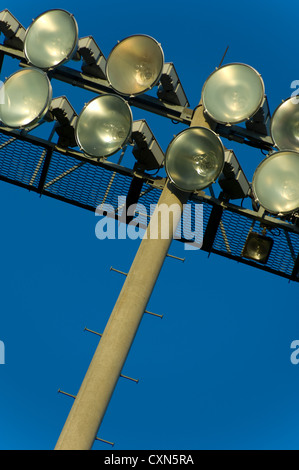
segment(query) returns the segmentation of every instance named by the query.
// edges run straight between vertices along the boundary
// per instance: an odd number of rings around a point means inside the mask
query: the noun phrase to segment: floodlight
[[[0,121],[6,126],[10,128],[21,128],[28,129],[32,128],[40,121],[44,118],[49,108],[52,97],[52,87],[46,73],[38,69],[30,68],[13,73],[5,82],[2,89],[2,103],[0,103]]]
[[[147,91],[157,84],[162,73],[164,61],[164,55],[160,45],[156,40],[149,36],[145,35],[133,35],[122,40],[113,48],[107,60],[106,69],[106,73],[107,79],[113,89],[121,94],[131,96],[137,95]]]
[[[266,264],[268,260],[273,244],[273,238],[253,232],[249,232],[247,239],[243,248],[241,256],[248,259],[260,262],[261,263]]]
[[[6,9],[0,12],[0,31],[5,35],[5,39],[4,44],[17,49],[23,50],[23,46],[25,35],[26,30],[18,20],[12,15],[8,9]]]
[[[24,44],[24,51],[27,61],[34,66],[45,70],[56,67],[71,59],[76,51],[78,40],[78,27],[73,15],[64,10],[58,9],[50,10],[43,13],[36,18],[29,27],[26,32]]]
[[[199,127],[191,127],[180,132],[171,142],[166,150],[165,161],[165,170],[175,186],[184,191],[194,191],[203,189],[214,183],[222,171],[224,163],[224,148],[221,140],[216,133],[207,128]]]
[[[204,85],[202,95],[204,109],[207,114],[215,121],[222,124],[229,124],[238,123],[249,119],[258,111],[264,100],[264,85],[261,77],[256,70],[246,64],[236,63],[231,63],[223,66],[217,69],[209,76]]]
[[[289,214],[299,208],[299,153],[291,151],[280,151],[272,154],[262,161],[257,168],[253,176],[252,184],[253,194],[257,202],[267,211],[271,213],[280,215]]]
[[[85,154],[89,156],[98,158],[103,157],[107,157],[115,153],[123,147],[128,141],[130,137],[132,128],[132,113],[130,108],[126,101],[121,97],[117,95],[106,94],[95,98],[85,105],[76,122],[75,135],[78,145]]]
[[[296,98],[294,97],[286,100],[277,107],[272,117],[271,124],[271,135],[275,145],[280,150],[290,150],[299,151],[299,106]]]

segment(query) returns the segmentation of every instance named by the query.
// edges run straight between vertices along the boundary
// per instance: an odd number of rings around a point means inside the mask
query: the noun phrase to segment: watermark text
[[[299,340],[293,340],[291,343],[290,348],[294,350],[291,354],[290,357],[291,363],[295,365],[297,365],[299,362]]]
[[[0,365],[6,364],[5,363],[5,347],[4,342],[0,340]]]
[[[134,240],[143,238],[158,239],[166,239],[170,238],[183,240],[185,250],[197,250],[201,248],[203,241],[203,204],[183,204],[183,211],[178,204],[150,204],[150,208],[149,213],[144,205],[140,203],[133,204],[126,207],[126,196],[118,196],[118,206],[116,210],[111,204],[103,203],[96,208],[95,215],[101,217],[97,223],[95,229],[96,236],[99,240],[110,239],[129,239]]]

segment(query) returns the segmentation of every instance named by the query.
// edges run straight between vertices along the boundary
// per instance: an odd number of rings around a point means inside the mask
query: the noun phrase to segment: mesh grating
[[[44,188],[49,193],[55,195],[61,195],[65,198],[75,202],[80,202],[81,204],[95,208],[102,203],[105,202],[117,207],[117,196],[122,194],[127,195],[131,179],[118,173],[109,171],[99,166],[93,165],[87,162],[80,162],[74,158],[70,157],[66,157],[57,152],[53,152]]]
[[[7,135],[0,132],[0,179],[44,194],[90,210],[95,210],[99,205],[104,203],[112,205],[115,211],[120,210],[118,197],[127,195],[132,181],[131,174],[124,174],[84,161],[79,160],[74,157],[55,151],[47,156],[47,145],[28,137],[24,140],[21,135]],[[263,234],[263,228],[258,221],[246,215],[227,209],[222,214],[211,250],[213,252],[254,266],[299,282],[299,234],[280,227],[267,230],[267,235],[273,238],[273,246],[266,265],[262,265],[258,262],[245,260],[242,256],[242,251],[248,235],[251,230]],[[202,225],[201,229],[204,235],[214,206],[203,200],[202,205],[191,199],[188,203],[191,217],[187,225],[182,218],[178,232],[183,239],[192,240],[197,229],[195,217],[196,208],[202,206]],[[151,206],[158,202],[162,190],[144,182],[138,202],[146,209],[141,223],[147,224],[151,213]]]
[[[0,133],[0,175],[9,179],[28,185],[35,187],[37,187],[41,174],[42,162],[45,155],[45,149],[32,144],[31,143],[13,138]]]
[[[260,223],[242,215],[228,211],[224,211],[213,246],[213,249],[227,254],[236,258],[241,258],[244,245],[248,235],[251,230],[262,235],[264,227]],[[272,270],[291,276],[297,258],[299,253],[299,235],[289,232],[280,228],[269,228],[266,234],[273,239],[273,244],[267,265]]]

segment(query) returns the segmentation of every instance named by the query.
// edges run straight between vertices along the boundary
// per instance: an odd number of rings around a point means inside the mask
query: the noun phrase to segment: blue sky
[[[184,251],[183,245],[174,240],[169,253],[185,258],[185,263],[167,258],[148,306],[149,310],[164,315],[163,320],[145,314],[123,370],[124,374],[140,379],[138,384],[120,378],[98,435],[115,443],[114,449],[298,449],[298,403],[299,367],[290,362],[291,342],[299,338],[298,285],[259,270],[199,251]],[[0,449],[53,449],[72,404],[73,399],[57,393],[58,388],[76,395],[98,341],[98,336],[82,331],[86,327],[102,333],[124,281],[122,275],[109,271],[111,266],[127,272],[138,248],[138,240],[98,240],[95,235],[96,218],[93,213],[1,182],[2,222],[0,237],[2,249],[0,277],[1,295],[0,337],[5,345],[5,364],[0,366]],[[147,34],[160,41],[166,61],[174,63],[192,108],[198,104],[203,83],[219,63],[225,50],[230,45],[224,63],[241,62],[253,66],[263,77],[271,112],[291,93],[291,81],[299,79],[295,18],[297,2],[251,1],[250,5],[232,1],[190,2],[166,1],[149,3],[112,1],[100,3],[69,1],[60,2],[44,1],[42,5],[29,0],[5,5],[26,28],[38,14],[48,9],[61,8],[73,13],[78,23],[80,37],[92,34],[106,57],[116,42],[132,34]],[[164,152],[175,133],[184,128],[148,114],[146,118]],[[260,151],[230,143],[249,179],[263,156]],[[83,103],[95,96],[66,86],[64,91],[79,114]],[[95,441],[94,449],[112,450],[109,445]],[[1,80],[13,71],[9,61],[8,72],[3,66]],[[134,119],[142,117],[142,111],[133,110]],[[59,84],[54,91],[61,92],[63,85]]]

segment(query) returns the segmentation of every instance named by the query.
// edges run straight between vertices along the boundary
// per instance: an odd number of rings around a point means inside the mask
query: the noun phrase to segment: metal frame
[[[82,153],[69,148],[64,148],[52,142],[37,138],[23,132],[17,132],[0,127],[0,143],[3,135],[9,137],[0,146],[0,179],[66,202],[95,211],[100,192],[101,204],[113,198],[113,192],[120,194],[123,189],[116,182],[122,178],[125,182],[127,203],[138,201],[152,194],[158,204],[147,228],[146,235],[152,226],[158,228],[159,203],[176,208],[172,215],[167,237],[161,237],[161,226],[157,240],[147,235],[143,238],[130,270],[126,275],[126,279],[77,396],[69,395],[76,399],[54,449],[90,449],[93,443],[126,359],[173,237],[173,230],[179,223],[185,204],[202,204],[207,208],[203,223],[204,236],[202,250],[220,255],[292,280],[299,283],[299,226],[267,214],[262,208],[257,211],[245,209],[221,198],[217,199],[212,191],[210,196],[203,192],[189,194],[174,187],[168,179],[149,175],[145,172],[132,170],[110,162],[88,158]],[[183,123],[192,127],[199,124],[210,128],[203,115],[201,103],[195,110],[171,105],[153,97],[144,95],[130,98],[129,104]],[[271,263],[261,264],[242,257],[242,246],[255,225],[259,225],[258,231],[278,229],[279,235],[282,231],[286,235],[277,242],[273,239],[274,252],[270,254]],[[88,76],[64,66],[51,71],[51,77],[100,94],[113,93],[106,80]],[[260,149],[271,150],[273,143],[270,138],[237,126],[219,126],[215,130],[222,136]],[[23,53],[0,45],[0,68],[2,55],[7,54],[20,60],[20,66],[26,67]],[[82,186],[78,194],[74,189],[74,183],[77,179]],[[88,203],[91,193],[97,195],[92,199],[94,203]],[[144,184],[153,190],[143,191]],[[97,189],[92,185],[96,183]],[[275,257],[277,253],[278,264]]]
[[[127,101],[130,105],[190,126],[195,109],[193,110],[187,107],[178,106],[148,95],[145,94],[133,97],[128,97]],[[60,66],[49,73],[50,77],[98,94],[117,94],[109,85],[108,81],[82,73],[67,66]],[[229,126],[217,124],[215,131],[222,137],[264,150],[268,151],[272,149],[274,144],[270,137],[244,128],[236,125]],[[24,68],[28,66],[23,52],[4,45],[0,45],[0,52],[13,58],[20,60],[20,66]]]
[[[242,263],[247,264],[299,283],[299,226],[265,213],[263,209],[256,211],[244,208],[225,200],[218,199],[202,191],[190,195],[188,204],[204,204],[206,215],[202,250],[208,253],[218,254]],[[87,167],[101,167],[105,172],[107,182],[101,203],[110,201],[110,195],[114,190],[116,182],[116,175],[122,176],[128,183],[125,189],[127,196],[127,207],[133,202],[149,201],[148,197],[151,196],[152,202],[156,203],[167,179],[159,176],[152,176],[144,172],[134,170],[106,160],[99,161],[86,157],[83,153],[69,148],[65,150],[55,143],[22,132],[0,127],[0,134],[9,137],[6,141],[0,145],[0,154],[24,141],[32,146],[31,152],[34,156],[35,164],[29,163],[31,177],[26,181],[19,178],[10,177],[0,172],[0,180],[22,187],[29,190],[94,212],[96,208],[93,204],[86,203],[83,199],[75,199],[60,191],[53,191],[54,184],[72,177],[72,173],[83,171]],[[234,213],[238,221],[246,218],[248,225],[257,224],[270,230],[275,229],[285,234],[285,248],[290,254],[293,261],[292,273],[286,273],[281,269],[273,269],[270,264],[262,265],[260,263],[248,260],[233,252],[229,235],[224,220],[225,215],[234,217]],[[50,171],[53,165],[53,155],[59,155],[59,161],[71,161],[64,171]],[[218,235],[224,242],[224,249],[218,249],[215,241]],[[294,247],[291,238],[298,240],[298,244]],[[115,206],[115,217],[118,218],[118,208]],[[188,241],[181,237],[180,241],[188,243]],[[126,223],[130,222],[131,218],[127,218]],[[16,153],[11,149],[11,154]],[[9,160],[9,155],[5,158]],[[26,159],[26,155],[21,157]],[[121,221],[125,220],[121,216]]]
[[[77,206],[92,211],[96,210],[94,206],[51,191],[51,186],[81,168],[85,164],[99,166],[113,173],[106,191],[105,201],[113,184],[115,174],[119,174],[132,179],[131,187],[128,191],[127,200],[130,201],[132,186],[137,177],[151,189],[162,191],[167,179],[159,176],[152,176],[140,170],[132,169],[104,160],[93,159],[71,148],[63,148],[49,140],[40,139],[23,131],[16,131],[0,126],[0,132],[12,137],[0,147],[0,151],[5,146],[17,141],[22,140],[44,150],[33,173],[30,184],[19,180],[9,178],[4,175],[0,175],[1,180],[17,185],[35,192],[41,195],[45,195]],[[237,214],[260,224],[268,229],[275,228],[282,230],[286,234],[293,233],[299,236],[299,226],[269,214],[262,208],[257,211],[243,208],[226,200],[218,199],[214,196],[213,192],[209,195],[202,191],[190,195],[189,203],[201,203],[213,207],[204,234],[202,250],[211,253],[215,253],[259,268],[282,276],[294,281],[299,281],[299,253],[295,252],[290,241],[288,241],[288,246],[294,262],[293,269],[291,275],[274,269],[267,265],[263,266],[234,254],[231,251],[222,218],[224,213],[228,212]],[[128,98],[129,105],[139,108],[189,126],[198,107],[193,110],[189,108],[175,105],[149,95],[144,94]],[[98,94],[112,94],[116,93],[110,86],[107,80],[92,76],[63,65],[49,72],[50,79],[56,79]],[[267,151],[273,150],[274,144],[270,136],[236,125],[229,126],[216,123],[215,130],[221,137]],[[47,181],[48,172],[54,152],[58,152],[65,158],[73,158],[79,162],[57,176],[52,181]],[[0,45],[0,71],[5,54],[20,61],[19,66],[24,67],[28,66],[23,52],[5,45]],[[215,248],[214,243],[219,229],[225,243],[226,251]],[[141,184],[139,184],[133,200],[142,196]],[[41,168],[41,173],[36,186],[34,183]],[[52,134],[56,131],[54,125]],[[128,218],[127,223],[132,219]]]

